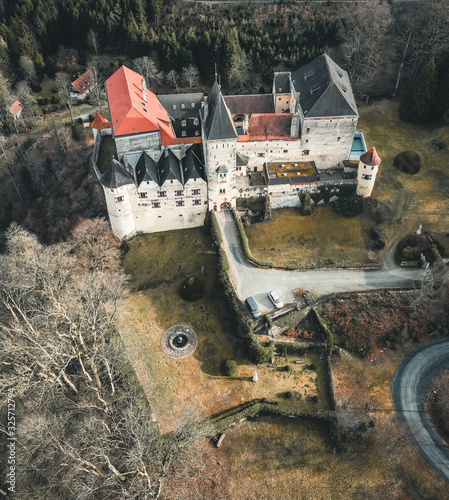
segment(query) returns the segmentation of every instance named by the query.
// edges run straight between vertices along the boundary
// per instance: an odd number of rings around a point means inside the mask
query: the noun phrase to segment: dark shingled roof
[[[216,80],[215,81],[208,98],[205,107],[207,106],[207,115],[205,120],[203,119],[204,124],[203,127],[205,134],[206,140],[233,139],[237,139],[238,137],[229,112],[224,101],[220,88]],[[205,109],[203,107],[203,113],[205,113]]]
[[[279,72],[274,74],[274,85],[275,93],[290,93],[290,81],[289,77],[290,73],[288,72]]]
[[[247,156],[240,153],[237,153],[236,156],[236,166],[247,166],[249,158]]]
[[[360,161],[364,164],[368,166],[376,166],[380,165],[381,161],[380,157],[378,155],[375,147],[372,147],[371,149],[360,156]]]
[[[238,114],[240,113],[244,114],[261,113],[273,113],[274,109],[273,96],[270,94],[263,94],[259,95],[250,95],[242,96],[244,95],[224,96],[224,100],[229,109],[232,114]]]
[[[113,159],[110,164],[108,168],[102,175],[100,179],[101,184],[108,188],[117,188],[129,184],[134,184],[134,179],[116,159]]]
[[[159,95],[157,96],[163,106],[167,111],[170,117],[176,120],[179,119],[183,119],[191,117],[199,117],[199,113],[204,97],[203,93],[190,93],[188,94],[177,94]]]
[[[182,159],[182,165],[185,183],[192,178],[201,178],[205,180],[204,160],[203,159],[202,147],[198,144],[194,144],[186,151],[186,155]]]
[[[180,163],[179,160],[174,153],[170,150],[166,150],[162,154],[162,155],[158,162],[158,166],[160,182],[160,187],[164,184],[166,180],[172,180],[177,179],[181,183],[183,183],[180,167]]]
[[[323,54],[308,64],[291,74],[292,82],[296,90],[300,93],[299,101],[304,117],[358,116],[357,108],[347,72],[341,69],[327,54]]]
[[[143,152],[140,157],[135,167],[135,173],[138,187],[144,181],[153,181],[159,184],[159,181],[157,163],[145,152]]]

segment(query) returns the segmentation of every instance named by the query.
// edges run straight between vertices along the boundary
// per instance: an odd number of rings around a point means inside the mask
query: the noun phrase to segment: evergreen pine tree
[[[433,57],[420,71],[408,90],[400,109],[400,117],[405,121],[417,123],[423,123],[431,118],[433,109],[437,85],[437,73]]]
[[[442,119],[448,122],[449,120],[449,68],[444,74],[443,74],[439,80],[435,99],[434,110],[434,114],[437,119]]]

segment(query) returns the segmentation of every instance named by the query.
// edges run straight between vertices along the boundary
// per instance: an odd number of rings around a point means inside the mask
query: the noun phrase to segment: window
[[[183,136],[181,137],[186,137],[187,136],[187,132],[184,130],[183,130],[181,135]]]
[[[254,167],[254,172],[257,172],[257,167]]]
[[[112,192],[110,193],[114,193],[114,189],[112,187],[110,191]]]
[[[159,199],[161,197],[165,197],[167,196],[167,192],[165,191],[158,191],[158,195]]]
[[[183,196],[184,192],[183,190],[175,190],[175,196]]]
[[[185,109],[185,105],[183,102],[181,105],[181,109]]]
[[[220,182],[225,182],[226,180],[227,174],[225,173],[221,173],[220,172],[219,177]]]
[[[177,105],[173,104],[173,110],[176,110],[176,106]]]
[[[283,152],[285,153],[289,153],[287,152],[289,151],[284,149]]]
[[[265,157],[265,153],[258,153],[257,156],[260,157]]]
[[[185,119],[184,119],[182,120],[181,121],[181,125],[182,127],[186,127],[187,123]]]
[[[177,200],[176,203],[176,207],[183,207],[185,204],[184,200]]]
[[[197,196],[201,194],[200,191],[200,189],[196,188],[194,189],[192,189],[192,196]]]
[[[223,188],[219,190],[220,195],[221,194],[225,194],[226,193],[226,189]]]
[[[193,124],[195,125],[195,126],[199,124],[199,119],[198,118],[194,118]]]
[[[308,139],[307,138],[305,142],[308,143]]]
[[[148,198],[148,196],[147,192],[139,192],[138,195],[140,199],[144,199]]]
[[[362,176],[363,181],[364,180],[370,180],[372,179],[372,175],[364,174]]]
[[[192,109],[193,107],[194,109],[195,105],[192,101],[191,106]]]
[[[309,155],[309,150],[303,150],[303,155]]]
[[[373,167],[372,165],[371,170],[374,170],[374,166]]]
[[[306,131],[307,133],[310,132],[310,128],[307,128]]]
[[[124,200],[124,196],[117,196],[116,198],[115,196],[115,200],[116,204],[118,202],[123,202]]]
[[[193,202],[193,206],[196,206],[201,205],[201,200],[199,199],[194,199]]]
[[[341,137],[337,137],[337,141],[340,141],[341,139]]]
[[[159,202],[152,202],[152,208],[161,208],[161,203]]]
[[[195,130],[195,136],[199,136],[199,130]]]

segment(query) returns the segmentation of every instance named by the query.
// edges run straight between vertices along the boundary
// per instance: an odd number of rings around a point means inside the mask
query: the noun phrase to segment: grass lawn
[[[366,250],[362,217],[346,218],[339,215],[329,206],[314,207],[314,213],[310,216],[301,216],[298,209],[274,210],[272,220],[252,225],[245,228],[251,250],[255,257],[273,262],[277,266],[295,266],[299,268],[322,267],[337,267],[341,265],[372,265],[377,263],[376,253]]]
[[[358,437],[347,442],[347,451],[334,455],[332,450],[326,443],[326,432],[321,424],[304,420],[262,418],[228,429],[222,447],[215,451],[214,458],[220,466],[214,498],[236,498],[243,500],[307,500],[314,499],[327,500],[368,499],[409,500],[413,498],[447,500],[449,496],[448,484],[433,472],[412,445],[406,431],[398,422],[393,407],[391,384],[395,370],[403,355],[396,352],[384,357],[379,357],[374,361],[361,361],[354,357],[343,356],[334,360],[334,373],[336,397],[339,405],[346,403],[349,409],[366,415],[365,404],[371,405],[368,416],[376,419],[376,425],[367,438]]]
[[[394,224],[390,229],[390,243],[411,230],[415,231],[421,223],[424,229],[433,232],[444,247],[449,250],[449,239],[446,235],[449,225],[449,150],[441,151],[433,150],[429,144],[430,139],[435,138],[441,140],[449,147],[449,126],[440,124],[418,125],[402,122],[398,116],[399,102],[386,99],[359,108],[360,118],[357,127],[364,131],[367,147],[376,146],[382,161],[372,196],[394,207],[398,198],[407,190],[414,194],[413,201],[408,213],[401,224]],[[414,175],[409,175],[401,172],[393,166],[393,161],[397,154],[407,150],[413,150],[419,154],[422,164],[420,172]]]
[[[177,418],[184,407],[194,405],[202,416],[208,416],[255,398],[280,399],[286,391],[292,391],[299,405],[325,409],[329,405],[325,364],[312,354],[304,356],[305,365],[294,364],[297,357],[276,357],[273,365],[252,365],[234,353],[241,351],[214,292],[215,274],[215,255],[199,228],[136,237],[128,243],[129,249],[124,259],[124,268],[131,276],[131,285],[144,290],[134,292],[119,304],[118,326],[127,348],[128,353],[163,433],[176,428]],[[197,351],[191,356],[181,360],[171,359],[164,354],[160,342],[163,331],[176,324],[187,324],[195,330],[199,339]],[[185,277],[192,274],[198,274],[201,266],[205,267],[205,293],[203,298],[195,302],[186,302],[179,295],[180,286]],[[239,366],[238,376],[232,378],[221,376],[219,363],[226,358],[235,359]],[[255,384],[251,379],[256,369],[260,378]],[[319,398],[316,404],[308,400],[316,394]],[[312,364],[317,368],[308,371],[305,364]],[[292,365],[289,372],[282,369],[287,365]]]

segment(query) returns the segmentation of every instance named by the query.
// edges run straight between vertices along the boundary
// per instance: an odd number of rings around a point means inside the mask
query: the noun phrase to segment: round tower
[[[368,197],[371,195],[374,185],[376,177],[381,160],[377,153],[376,148],[372,147],[369,151],[360,156],[357,178],[357,195]]]

